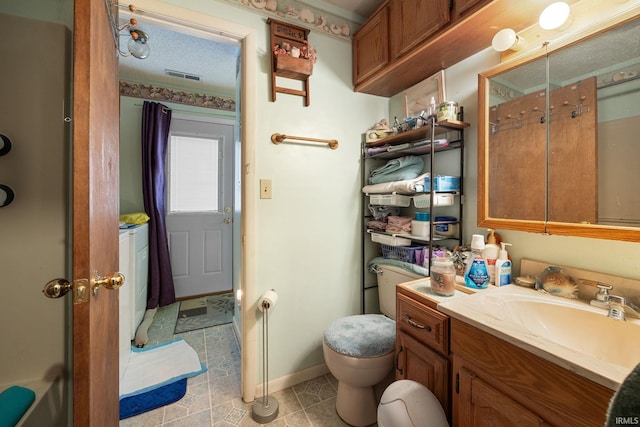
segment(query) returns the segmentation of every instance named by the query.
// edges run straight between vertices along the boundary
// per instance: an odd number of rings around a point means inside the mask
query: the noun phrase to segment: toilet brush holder
[[[274,290],[266,292],[259,302],[258,307],[263,313],[263,391],[262,398],[257,400],[252,407],[252,416],[255,421],[261,424],[269,423],[277,418],[279,410],[279,403],[276,398],[268,395],[268,317],[269,309],[274,307],[277,300],[277,296]]]

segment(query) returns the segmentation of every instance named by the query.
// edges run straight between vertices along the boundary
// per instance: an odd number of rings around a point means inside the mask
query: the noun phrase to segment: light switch
[[[272,197],[272,181],[269,179],[260,179],[260,198],[263,199],[271,199]]]

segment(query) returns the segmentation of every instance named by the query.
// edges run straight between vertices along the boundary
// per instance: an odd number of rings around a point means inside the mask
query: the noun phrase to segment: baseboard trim
[[[323,363],[318,365],[283,376],[268,382],[268,393],[270,394],[274,392],[280,391],[293,386],[329,373],[329,371],[325,363]],[[259,397],[263,395],[262,387],[262,383],[256,385],[256,391],[255,396]]]
[[[235,315],[232,319],[232,328],[240,349],[241,352],[242,350],[242,341],[241,332],[237,323],[236,320]]]

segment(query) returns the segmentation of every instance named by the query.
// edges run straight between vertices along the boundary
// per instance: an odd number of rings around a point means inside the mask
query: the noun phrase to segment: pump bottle
[[[496,261],[499,255],[500,249],[496,242],[495,230],[491,229],[487,229],[489,233],[487,239],[487,243],[483,251],[483,256],[485,260],[490,280],[490,284],[497,284],[496,279]]]
[[[496,279],[495,284],[497,286],[503,286],[507,285],[511,283],[511,276],[512,264],[511,260],[509,260],[507,251],[505,246],[511,246],[510,243],[501,242],[502,249],[500,250],[498,258],[496,261],[495,268]]]
[[[483,289],[487,287],[489,283],[489,275],[487,269],[486,263],[483,256],[483,251],[485,246],[484,241],[484,236],[477,234],[472,235],[471,248],[471,253],[464,276],[466,286],[475,289]]]

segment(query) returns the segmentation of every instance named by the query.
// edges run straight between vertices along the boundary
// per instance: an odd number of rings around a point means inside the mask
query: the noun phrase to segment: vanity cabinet
[[[614,391],[473,326],[454,318],[450,318],[451,327],[452,379],[452,421],[455,426],[542,426],[546,425],[582,427],[604,425],[609,402],[613,395]]]
[[[516,426],[523,427],[546,426],[550,425],[534,413],[520,405],[506,395],[495,389],[466,369],[461,369],[457,376],[459,390],[458,421],[460,426],[479,426],[490,425],[495,427],[504,426]]]
[[[450,386],[449,335],[449,318],[435,309],[427,305],[427,301],[414,299],[404,288],[397,287],[396,302],[397,307],[396,318],[396,358],[395,362],[396,380],[405,379],[414,380],[429,388],[438,399],[450,420]]]
[[[381,69],[389,63],[389,5],[388,3],[375,12],[367,22],[354,34],[352,42],[353,50],[353,80],[356,84],[362,81]]]

